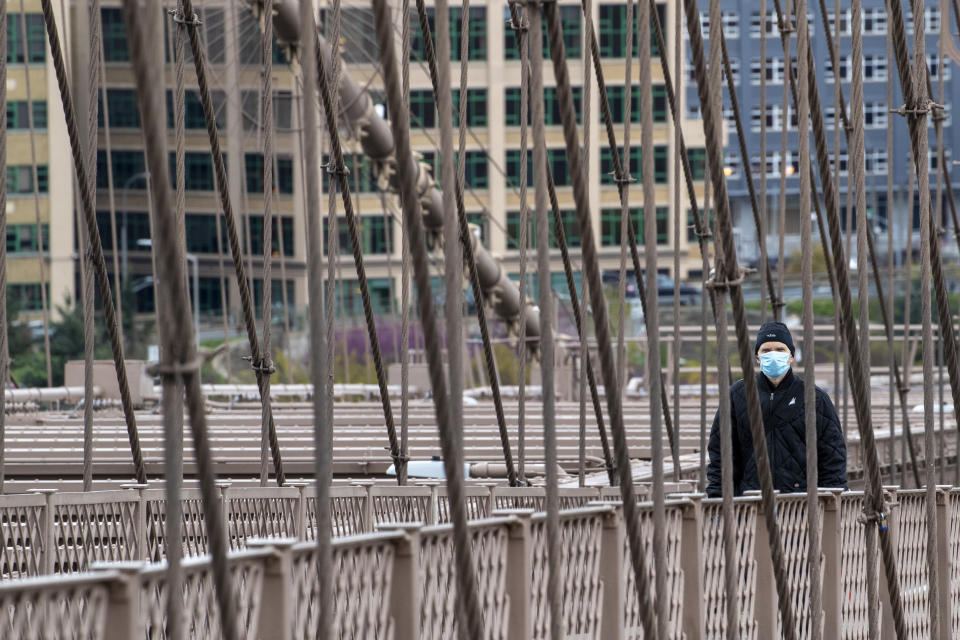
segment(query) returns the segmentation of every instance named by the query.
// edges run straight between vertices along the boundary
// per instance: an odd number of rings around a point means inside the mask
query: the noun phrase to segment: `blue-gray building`
[[[761,169],[766,166],[768,246],[776,256],[781,168],[781,140],[783,123],[787,123],[786,184],[787,254],[799,247],[799,165],[797,123],[792,103],[784,109],[784,57],[773,2],[768,2],[766,21],[766,96],[761,95],[761,4],[755,0],[721,0],[723,22],[755,186],[760,193]],[[908,207],[909,139],[906,118],[888,112],[903,105],[895,59],[888,55],[888,15],[883,0],[864,0],[862,27],[867,205],[882,253],[887,245],[887,221],[889,217],[896,247],[901,252],[906,245],[906,223],[911,210],[914,229],[920,228],[916,205]],[[836,35],[834,3],[830,1],[825,22],[816,3],[808,3],[811,42],[833,163],[835,84],[839,77],[845,101],[849,101],[852,64],[850,0],[841,1],[837,44],[839,73],[835,76],[824,31],[824,24]],[[960,132],[952,125],[951,106],[960,103],[960,86],[952,79],[952,62],[939,65],[938,46],[942,20],[948,20],[946,31],[955,32],[952,14],[941,16],[938,0],[926,0],[923,19],[926,35],[927,60],[935,99],[939,103],[940,72],[942,68],[945,112],[943,143],[954,186],[960,182],[953,170],[952,150],[960,141]],[[759,249],[741,155],[725,80],[724,85],[724,111],[728,134],[725,141],[725,170],[738,237],[738,250],[745,261],[758,258]],[[842,220],[845,228],[849,187],[846,140],[841,124],[839,154],[839,191]],[[699,117],[699,105],[688,45],[686,99],[688,117]],[[930,117],[931,201],[936,195],[938,159],[935,131]],[[709,38],[709,0],[700,0],[703,37]],[[912,34],[913,24],[908,3],[903,3],[908,34]],[[887,153],[887,123],[893,124],[892,156]],[[887,172],[893,175],[893,199],[887,202]],[[761,119],[766,118],[766,147],[761,146]],[[955,254],[953,241],[944,243],[945,255]],[[796,34],[791,39],[791,57],[796,60]],[[887,80],[892,80],[892,104],[888,103]],[[951,218],[944,203],[944,220]],[[914,234],[915,247],[920,239]]]

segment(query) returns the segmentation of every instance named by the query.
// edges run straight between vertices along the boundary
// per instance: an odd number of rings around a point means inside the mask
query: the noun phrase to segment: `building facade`
[[[26,1],[27,42],[22,43],[9,25],[10,48],[8,175],[12,184],[8,207],[11,286],[22,286],[31,305],[40,286],[39,259],[44,258],[52,309],[72,299],[78,289],[76,203],[68,141],[37,0]],[[468,32],[466,203],[469,219],[480,226],[484,241],[515,279],[519,273],[520,62],[504,1],[471,2]],[[100,99],[96,207],[108,270],[129,284],[137,314],[154,311],[148,188],[156,188],[145,169],[139,113],[120,3],[104,2],[101,8],[106,100]],[[251,10],[242,0],[197,2],[232,203],[240,224],[244,258],[258,305],[262,290],[263,161],[261,114],[260,28]],[[305,177],[301,160],[300,98],[297,79],[279,46],[274,54],[274,115],[275,145],[273,301],[301,309],[306,302],[303,184],[306,179],[320,179],[326,192],[328,175]],[[211,323],[218,323],[224,304],[238,322],[238,298],[203,117],[188,46],[186,81],[186,251],[197,256],[200,312]],[[376,311],[386,314],[399,308],[401,231],[397,200],[381,191],[351,132],[345,132],[356,209],[361,218],[363,251]],[[675,252],[681,253],[680,279],[699,275],[700,261],[696,239],[689,230],[685,191],[678,204],[673,201],[674,138],[658,59],[652,62],[658,242],[661,271],[672,273]],[[595,86],[590,92],[589,187],[592,223],[604,270],[618,268],[620,248],[620,206]],[[595,2],[593,12],[607,85],[619,138],[623,137],[626,2]],[[411,15],[410,101],[412,144],[427,162],[436,166],[440,133],[417,20]],[[344,3],[341,45],[347,72],[369,87],[378,102],[383,103],[370,5],[352,0]],[[580,239],[549,58],[544,73],[548,155],[575,260]],[[79,116],[85,122],[86,72],[90,54],[86,2],[74,1],[57,21],[65,31]],[[583,115],[584,42],[580,3],[561,0],[560,9],[579,117]],[[23,126],[27,100],[22,75],[31,73],[38,183],[45,250],[39,252],[30,177],[29,130]],[[171,180],[173,173],[174,31],[169,2],[157,7],[158,24],[163,23]],[[359,312],[360,303],[345,222],[341,217],[339,245],[344,312]],[[638,63],[633,59],[630,171],[639,180],[641,148]],[[702,196],[703,140],[700,122],[684,121],[683,128],[694,169],[698,193]],[[459,87],[460,9],[452,6],[451,83]],[[560,298],[568,295],[558,248],[551,251],[551,281]],[[673,57],[675,8],[659,3],[671,66]],[[642,189],[635,183],[630,190],[631,216],[642,240]],[[529,161],[530,247],[535,248],[531,136]],[[442,284],[442,254],[435,251],[435,284]],[[682,226],[680,244],[674,247],[673,234],[677,210]],[[529,296],[537,295],[531,250]]]
[[[721,0],[723,24],[754,182],[759,197],[762,172],[766,171],[767,246],[772,256],[777,254],[781,166],[786,172],[786,254],[799,251],[800,212],[798,208],[799,168],[797,121],[792,102],[784,108],[786,66],[773,2],[766,2],[766,66],[761,65],[762,4],[752,0]],[[880,0],[864,0],[862,13],[865,176],[868,213],[882,256],[886,257],[888,227],[893,235],[896,253],[901,256],[907,244],[908,221],[919,230],[918,195],[909,203],[910,143],[907,119],[889,112],[903,105],[896,64],[887,47],[889,24],[885,3]],[[845,135],[839,118],[839,132],[835,132],[835,90],[839,81],[845,101],[849,101],[852,67],[850,2],[843,1],[837,19],[831,2],[825,22],[814,2],[808,7],[812,50],[831,155],[831,170],[837,165],[842,225],[846,228],[847,210],[852,211],[852,229],[857,228]],[[759,258],[759,246],[732,111],[724,82],[724,113],[727,123],[725,167],[738,240],[738,249],[749,261]],[[952,16],[941,16],[937,0],[925,0],[924,21],[927,59],[934,100],[940,104],[939,90],[942,70],[944,115],[943,138],[947,167],[953,169],[952,150],[960,141],[960,133],[952,126],[951,105],[958,103],[960,87],[953,80],[950,60],[940,65],[937,46],[943,20],[953,20]],[[928,158],[932,198],[937,187],[938,153],[932,118],[928,118],[930,151]],[[699,118],[699,104],[687,46],[687,117]],[[838,69],[835,75],[826,39],[823,34],[825,23],[837,40]],[[703,36],[709,40],[709,1],[700,0]],[[903,7],[910,46],[912,42],[913,21],[908,2]],[[887,150],[887,124],[893,127],[892,155]],[[893,177],[893,198],[888,203],[887,174]],[[781,159],[781,138],[786,124],[786,155]],[[791,58],[796,61],[796,35],[791,38]],[[761,124],[766,121],[766,146],[761,143]],[[892,103],[887,96],[887,81],[892,81]],[[766,76],[765,97],[761,90],[761,72]],[[949,242],[944,249],[956,256]],[[918,248],[919,238],[915,232],[913,242]]]

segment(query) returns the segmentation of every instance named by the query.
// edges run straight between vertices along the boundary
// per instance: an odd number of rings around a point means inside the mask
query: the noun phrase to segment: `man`
[[[792,372],[791,365],[794,360],[794,345],[789,329],[781,322],[768,322],[761,327],[756,340],[755,352],[760,373],[756,374],[774,489],[784,493],[806,491],[806,441],[804,381]],[[818,482],[819,487],[846,488],[846,451],[844,437],[836,411],[828,395],[816,387]],[[745,383],[741,379],[730,388],[732,422],[733,484],[735,496],[760,487],[749,420]],[[712,426],[709,444],[708,497],[720,497],[722,492],[720,415],[718,410]]]

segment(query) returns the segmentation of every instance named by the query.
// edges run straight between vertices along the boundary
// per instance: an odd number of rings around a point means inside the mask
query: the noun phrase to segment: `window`
[[[199,290],[197,298],[199,305],[199,313],[216,314],[222,313],[222,280],[218,277],[198,277]],[[190,281],[191,301],[192,299],[192,287],[193,285],[191,277]]]
[[[372,163],[363,153],[345,153],[344,160],[348,174],[348,183],[352,193],[377,193],[379,190]],[[291,194],[293,181],[292,158],[283,158],[284,166],[289,168],[289,172],[281,170],[280,183],[282,189],[284,180],[288,181]],[[324,191],[329,191],[331,174],[325,168],[322,173],[322,187]],[[331,161],[329,154],[323,154],[322,161],[325,166]],[[339,190],[339,178],[333,180]],[[287,193],[282,190],[281,193]]]
[[[928,150],[929,171],[933,173],[939,170],[939,160],[940,162],[939,151],[936,149],[932,148]],[[952,153],[950,148],[945,148],[944,150],[945,162],[948,167],[950,166]]]
[[[518,126],[522,123],[520,111],[521,107],[521,89],[517,87],[508,87],[505,91],[505,117],[507,126]],[[561,125],[560,105],[555,87],[544,87],[544,118],[547,125]],[[575,85],[572,89],[576,120],[579,125],[581,121],[582,103],[582,87]],[[531,124],[532,112],[528,107],[528,124]]]
[[[579,6],[571,5],[558,5],[566,57],[571,58],[579,58],[582,54],[581,25],[581,10]],[[516,35],[511,25],[511,15],[509,9],[504,7],[504,16],[507,23],[504,27],[504,60],[520,60],[519,51],[517,45]],[[547,61],[550,57],[550,51],[546,18],[542,17],[542,34],[543,56]]]
[[[129,62],[129,54],[127,45],[126,32],[121,7],[103,7],[101,11],[102,33],[105,62]]]
[[[467,123],[467,127],[486,127],[488,123],[487,118],[487,89],[483,88],[467,88],[467,103],[466,107]],[[459,111],[460,89],[452,89],[453,127],[459,126]]]
[[[34,194],[33,165],[7,165],[7,189],[9,194]],[[38,193],[44,194],[48,192],[49,173],[47,164],[36,165],[36,171],[37,177],[36,184]]]
[[[391,282],[389,278],[368,278],[367,284],[370,295],[372,308],[375,314],[393,313],[393,299]],[[337,292],[343,301],[343,313],[349,317],[361,316],[363,312],[359,281],[343,279],[337,286]],[[335,305],[338,315],[340,312],[339,306]],[[432,293],[438,293],[435,288]]]
[[[487,55],[486,46],[486,7],[471,7],[468,23],[468,59],[472,61],[477,60],[485,60]],[[449,7],[450,16],[451,60],[460,61],[460,49],[462,25],[461,14],[463,10],[459,7]],[[425,49],[421,29],[416,19],[411,15],[414,23],[411,27],[411,59],[420,60],[426,60]],[[427,7],[427,13],[431,36],[435,40],[436,35],[435,20],[435,11],[434,7]]]
[[[876,81],[885,81],[887,78],[887,59],[885,55],[865,55],[863,63],[863,79],[865,82]]]
[[[738,179],[740,176],[740,155],[730,155],[725,157],[723,171],[725,176],[729,179]]]
[[[687,150],[687,154],[691,170],[691,176],[693,180],[700,181],[704,179],[706,164],[706,152],[704,148],[691,148]]]
[[[12,224],[6,226],[6,248],[9,253],[37,253],[40,239],[36,224]],[[49,225],[45,223],[41,225],[41,231],[43,238],[43,252],[49,251]]]
[[[214,176],[212,158],[208,152],[195,152],[187,151],[184,159],[185,169],[185,189],[189,191],[212,191],[214,187]],[[169,168],[172,185],[175,180],[175,153],[169,152]],[[115,178],[118,182],[120,178]],[[140,157],[142,162],[142,153]]]
[[[768,151],[766,155],[766,163],[765,161],[766,174],[768,178],[778,178],[781,173],[781,161],[779,151]],[[795,177],[799,177],[799,155],[794,151],[788,151],[785,164],[786,174],[787,178]],[[756,176],[760,174],[761,169],[759,156],[752,156],[751,161],[752,172]],[[841,162],[841,166],[845,171],[845,159]]]
[[[607,95],[614,123],[623,123],[624,119],[625,99],[625,86],[607,86]],[[666,122],[667,114],[666,92],[664,85],[656,84],[652,86],[653,116],[654,122],[660,123]],[[631,92],[631,123],[641,123],[641,113],[640,109],[641,101],[640,86],[634,85]]]
[[[42,310],[43,294],[40,283],[10,283],[8,286],[8,293],[11,299],[24,311],[38,311]],[[45,283],[46,294],[49,298],[49,283]]]
[[[556,149],[547,149],[547,162],[556,186],[568,186],[572,184],[565,149],[558,148]],[[519,186],[520,166],[520,149],[509,149],[506,155],[506,173],[508,181],[515,186]],[[527,177],[528,187],[534,187],[533,156],[533,148],[527,152]]]
[[[27,61],[31,63],[44,63],[46,54],[46,33],[42,13],[25,13],[25,25],[20,13],[9,13],[7,17],[7,63],[22,64]],[[26,59],[25,61],[24,30],[26,34]]]
[[[888,167],[888,160],[886,150],[870,150],[865,155],[865,174],[883,175],[887,173]]]
[[[936,54],[931,54],[927,56],[927,64],[931,80],[938,80],[941,66],[939,63],[939,56]],[[945,59],[943,67],[944,80],[948,82],[951,78],[951,66]]]
[[[864,126],[867,128],[881,129],[886,127],[888,122],[888,111],[886,103],[872,102],[864,104]]]
[[[111,128],[140,128],[140,117],[134,89],[107,89],[107,103],[109,110],[108,114]],[[98,125],[101,129],[105,126],[104,109],[102,98],[102,93],[98,93]]]
[[[765,67],[766,80],[768,84],[779,84],[783,83],[785,76],[785,70],[784,59],[781,57],[766,58],[766,69]],[[751,61],[751,84],[756,85],[760,85],[762,67],[760,58],[753,58]],[[794,56],[791,61],[796,65],[796,59]]]
[[[201,214],[187,213],[185,217],[186,243],[187,251],[193,253],[217,253],[216,222],[216,214]],[[225,225],[221,224],[221,229]]]
[[[294,255],[293,244],[293,218],[289,216],[276,216],[271,217],[272,225],[271,241],[272,251],[272,256],[280,256],[280,246],[279,225],[282,220],[283,238],[283,248],[285,257]],[[248,222],[250,237],[250,251],[252,255],[262,255],[264,234],[263,215],[249,215]],[[346,221],[342,218],[344,232],[346,229]]]
[[[518,250],[520,246],[520,211],[508,211],[506,228],[507,246],[507,250]],[[528,211],[527,223],[527,232],[528,248],[535,248],[536,244],[535,239],[535,211]]]
[[[259,318],[262,314],[263,292],[263,278],[257,278],[252,281],[252,292],[254,299],[255,313]],[[274,311],[283,304],[283,296],[282,281],[278,279],[271,279],[271,307]],[[293,306],[294,302],[295,284],[293,280],[287,280],[286,283],[287,303]],[[359,291],[359,287],[356,281],[349,281],[357,291],[357,303],[360,304]],[[362,306],[359,305],[360,313],[362,313]],[[203,304],[201,301],[201,309]]]
[[[839,80],[843,82],[849,82],[851,79],[851,60],[850,56],[840,56],[838,60],[839,68]],[[828,55],[825,62],[826,80],[830,82],[834,81],[834,72],[832,60]],[[875,56],[865,56],[864,65],[864,77],[867,77],[867,59]],[[884,67],[885,65],[885,57],[884,59]]]
[[[768,9],[766,13],[766,33],[768,37],[773,36],[775,37],[779,35],[776,12]],[[761,34],[761,16],[759,11],[753,11],[751,17],[750,34],[751,38],[760,38]]]
[[[7,101],[7,130],[28,130],[30,125],[29,118],[30,114],[28,108],[28,102],[24,100],[22,101]],[[45,101],[33,101],[32,106],[33,126],[37,129],[46,129],[47,125],[47,105]]]
[[[410,103],[411,124],[420,127],[429,129],[436,127],[436,112],[434,104],[433,90],[411,90],[409,99]]]
[[[601,246],[619,246],[621,242],[622,209],[618,208],[606,208],[601,210]],[[657,207],[655,212],[657,234],[656,241],[657,245],[666,245],[668,241],[668,207]],[[644,224],[642,207],[630,208],[630,221],[633,226],[638,243],[644,243]]]
[[[939,34],[941,27],[941,15],[939,7],[926,7],[924,10],[925,33],[930,34]]]
[[[847,9],[840,12],[839,21],[839,36],[847,36],[851,35],[851,9]],[[837,26],[835,23],[835,11],[827,11],[828,15],[827,20],[829,29],[831,34],[837,34]]]
[[[575,210],[561,210],[560,214],[566,241],[568,247],[579,247],[581,244],[581,240],[579,222]],[[552,232],[549,238],[549,244],[550,248],[558,248],[559,244],[557,239]],[[552,214],[549,215],[549,226],[553,231],[554,227],[554,220]]]
[[[739,14],[735,12],[728,12],[724,11],[722,14],[722,25],[723,33],[726,38],[738,38],[740,34],[739,18]],[[709,14],[702,11],[700,15],[702,36],[705,40],[709,38],[710,24]]]
[[[264,184],[264,162],[262,153],[245,153],[246,188],[248,193],[262,193]],[[293,163],[290,157],[281,157],[277,159],[273,177],[274,190],[282,194],[290,194],[293,190]]]
[[[887,32],[887,15],[885,9],[863,9],[863,35],[885,35]]]
[[[667,146],[655,146],[654,151],[654,168],[655,182],[659,184],[666,183],[668,174],[667,161]],[[612,185],[616,183],[613,174],[614,166],[609,147],[603,147],[600,154],[601,168],[601,185]],[[639,184],[642,180],[641,163],[642,151],[641,146],[631,147],[629,170],[630,175],[636,179]],[[622,156],[622,148],[618,148],[618,152]]]
[[[198,91],[186,89],[184,97],[184,129],[189,130],[206,130],[206,120],[205,115]],[[224,91],[212,90],[211,97],[218,129],[225,129],[227,125],[226,95]],[[167,126],[172,130],[175,126],[175,116],[173,92],[166,90]],[[251,116],[245,113],[247,105],[244,103],[244,119]],[[257,118],[257,113],[255,108],[252,118]],[[253,94],[256,100],[255,92],[248,92]],[[134,109],[136,104],[134,95]]]
[[[487,157],[485,151],[481,150],[467,151],[465,155],[465,178],[464,176],[465,186],[475,189],[487,189],[489,186],[489,175]]]
[[[600,4],[599,9],[598,33],[600,53],[602,58],[624,58],[628,31],[626,23],[626,4]],[[666,22],[665,16],[666,12],[665,4],[657,3],[657,12],[660,20],[661,28]],[[651,36],[651,55],[656,57],[660,55],[655,36]],[[632,36],[633,60],[638,57],[638,38]],[[635,10],[633,16],[635,22],[633,34],[637,34],[638,14]],[[666,43],[669,48],[669,42]]]
[[[146,189],[146,180],[133,180],[134,176],[145,172],[144,158],[142,151],[126,150],[113,150],[111,154],[114,184],[120,188]],[[105,150],[97,150],[97,188],[104,189],[108,186],[106,155]]]

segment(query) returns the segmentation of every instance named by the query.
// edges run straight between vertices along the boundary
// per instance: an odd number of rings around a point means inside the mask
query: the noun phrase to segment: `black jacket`
[[[804,403],[804,381],[790,370],[775,389],[763,373],[757,373],[757,382],[761,404],[768,452],[772,472],[774,489],[785,493],[806,491],[806,457]],[[843,433],[836,411],[828,395],[816,387],[818,478],[819,487],[846,488],[846,451]],[[749,422],[745,383],[741,379],[730,388],[732,422],[734,491],[736,495],[760,488]],[[721,496],[721,443],[718,411],[713,423],[709,440],[708,497]]]

